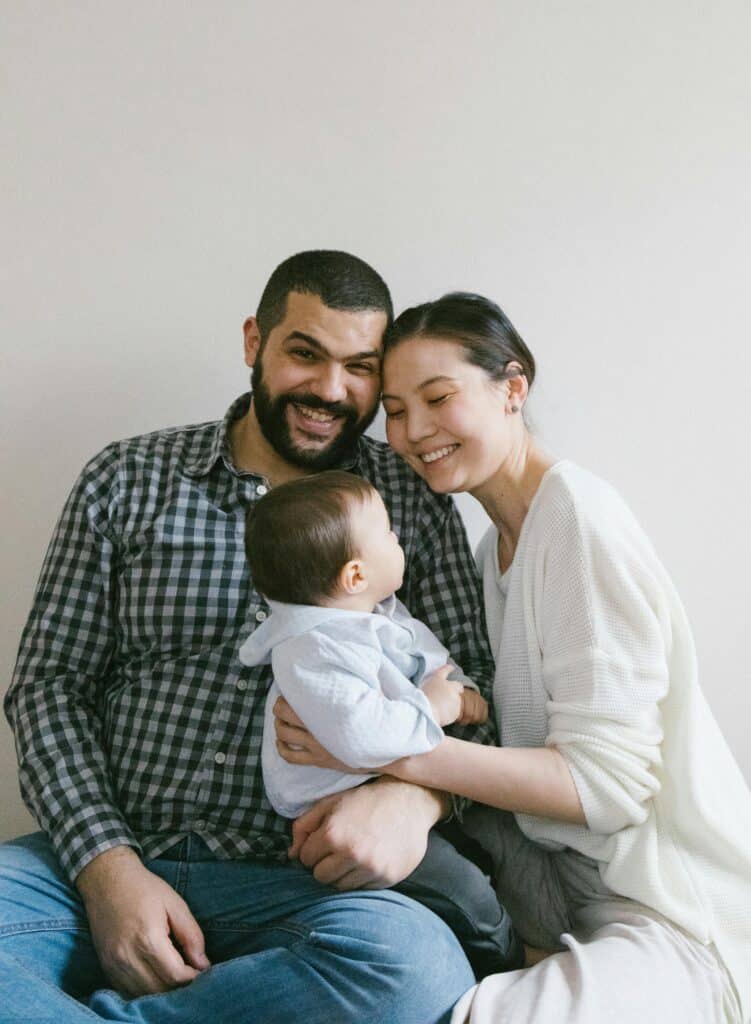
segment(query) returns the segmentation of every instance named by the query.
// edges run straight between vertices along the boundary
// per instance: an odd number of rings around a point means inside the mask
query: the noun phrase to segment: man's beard
[[[359,438],[372,422],[377,412],[377,404],[369,414],[358,419],[357,410],[347,403],[326,402],[315,395],[301,393],[285,394],[272,398],[263,381],[262,364],[259,357],[253,367],[251,379],[253,409],[262,434],[275,451],[293,465],[310,470],[321,471],[345,464],[354,458]],[[287,406],[292,404],[303,405],[313,409],[318,409],[343,418],[342,426],[336,436],[325,447],[305,448],[298,445],[292,439],[286,413]]]

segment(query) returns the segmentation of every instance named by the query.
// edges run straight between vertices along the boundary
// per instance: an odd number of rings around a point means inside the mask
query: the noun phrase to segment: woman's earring
[[[512,405],[510,408],[511,413],[517,413],[519,410],[519,406],[517,405]]]

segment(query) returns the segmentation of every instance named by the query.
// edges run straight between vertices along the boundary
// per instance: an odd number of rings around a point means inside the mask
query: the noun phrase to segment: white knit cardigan
[[[616,492],[601,479],[565,460],[548,470],[527,514],[512,565],[503,576],[498,569],[497,530],[490,528],[476,553],[483,578],[489,632],[497,661],[494,700],[504,746],[557,746],[569,765],[585,812],[586,827],[520,814],[518,824],[530,838],[549,849],[572,848],[599,861],[602,879],[611,890],[653,908],[720,953],[740,996],[744,1021],[751,1017],[751,795],[698,685],[696,657],[690,628],[678,595],[642,529]]]

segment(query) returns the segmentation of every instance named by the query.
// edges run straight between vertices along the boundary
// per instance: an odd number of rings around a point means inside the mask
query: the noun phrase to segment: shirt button
[[[200,819],[193,822],[193,828],[196,829],[204,829],[206,822]]]
[[[255,618],[257,622],[261,622],[265,621],[267,617],[267,612],[262,609],[256,612]]]
[[[248,685],[247,681],[243,679],[236,680],[236,688],[241,691],[245,691]]]
[[[221,765],[225,763],[226,757],[225,753],[219,751],[214,756],[214,760],[216,764]]]
[[[259,484],[256,488],[256,493],[260,496],[264,496],[268,491],[268,487],[263,484]]]

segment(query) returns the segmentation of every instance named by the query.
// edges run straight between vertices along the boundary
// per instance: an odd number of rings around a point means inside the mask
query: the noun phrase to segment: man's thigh
[[[203,998],[217,1020],[236,1020],[237,1000],[249,1009],[248,1020],[290,1020],[302,1009],[305,1019],[353,1021],[434,1021],[446,1019],[453,1003],[474,981],[468,963],[449,928],[425,908],[393,891],[340,893],[319,883],[300,865],[265,865],[248,862],[174,861],[163,859],[146,863],[183,896],[206,934],[209,959],[222,966],[185,989],[133,1002],[132,1010],[104,991],[93,997],[123,1020],[174,1021],[177,1008],[193,1011]],[[0,845],[0,951],[24,964],[26,969],[80,1000],[107,986],[92,945],[82,903],[62,871],[48,841],[39,834]]]
[[[191,908],[205,935],[207,954],[213,964],[234,964],[231,974],[234,984],[247,982],[260,1020],[283,1020],[298,1012],[300,1019],[419,1021],[440,1020],[475,979],[455,935],[435,914],[408,897],[392,890],[342,892],[317,882],[310,871],[296,862],[274,863],[205,860],[199,845],[191,838],[175,886]],[[151,867],[160,873],[163,865],[157,861]],[[258,987],[258,976],[263,976],[262,991]]]
[[[179,866],[175,887],[191,909],[205,935],[209,959],[214,963],[274,948],[291,948],[313,936],[313,942],[329,942],[338,949],[356,948],[360,942],[390,945],[404,954],[403,941],[413,927],[425,935],[435,934],[438,942],[446,930],[443,922],[408,897],[388,890],[342,892],[316,881],[311,872],[297,863],[267,863],[247,861],[187,861]],[[148,866],[162,875],[164,862],[156,860]]]
[[[40,977],[76,998],[82,998],[106,983],[92,943],[83,906],[77,892],[67,879],[49,842],[42,833],[34,833],[0,845],[0,949],[7,955],[19,961]]]
[[[270,1022],[287,1020],[381,1022],[427,1022],[447,1019],[454,1002],[474,981],[470,966],[450,928],[433,913],[405,895],[389,890],[342,892],[316,882],[309,871],[297,865],[265,865],[237,862],[226,864],[190,864],[182,893],[202,927],[210,960],[226,971],[224,984],[247,990],[248,1020]]]

